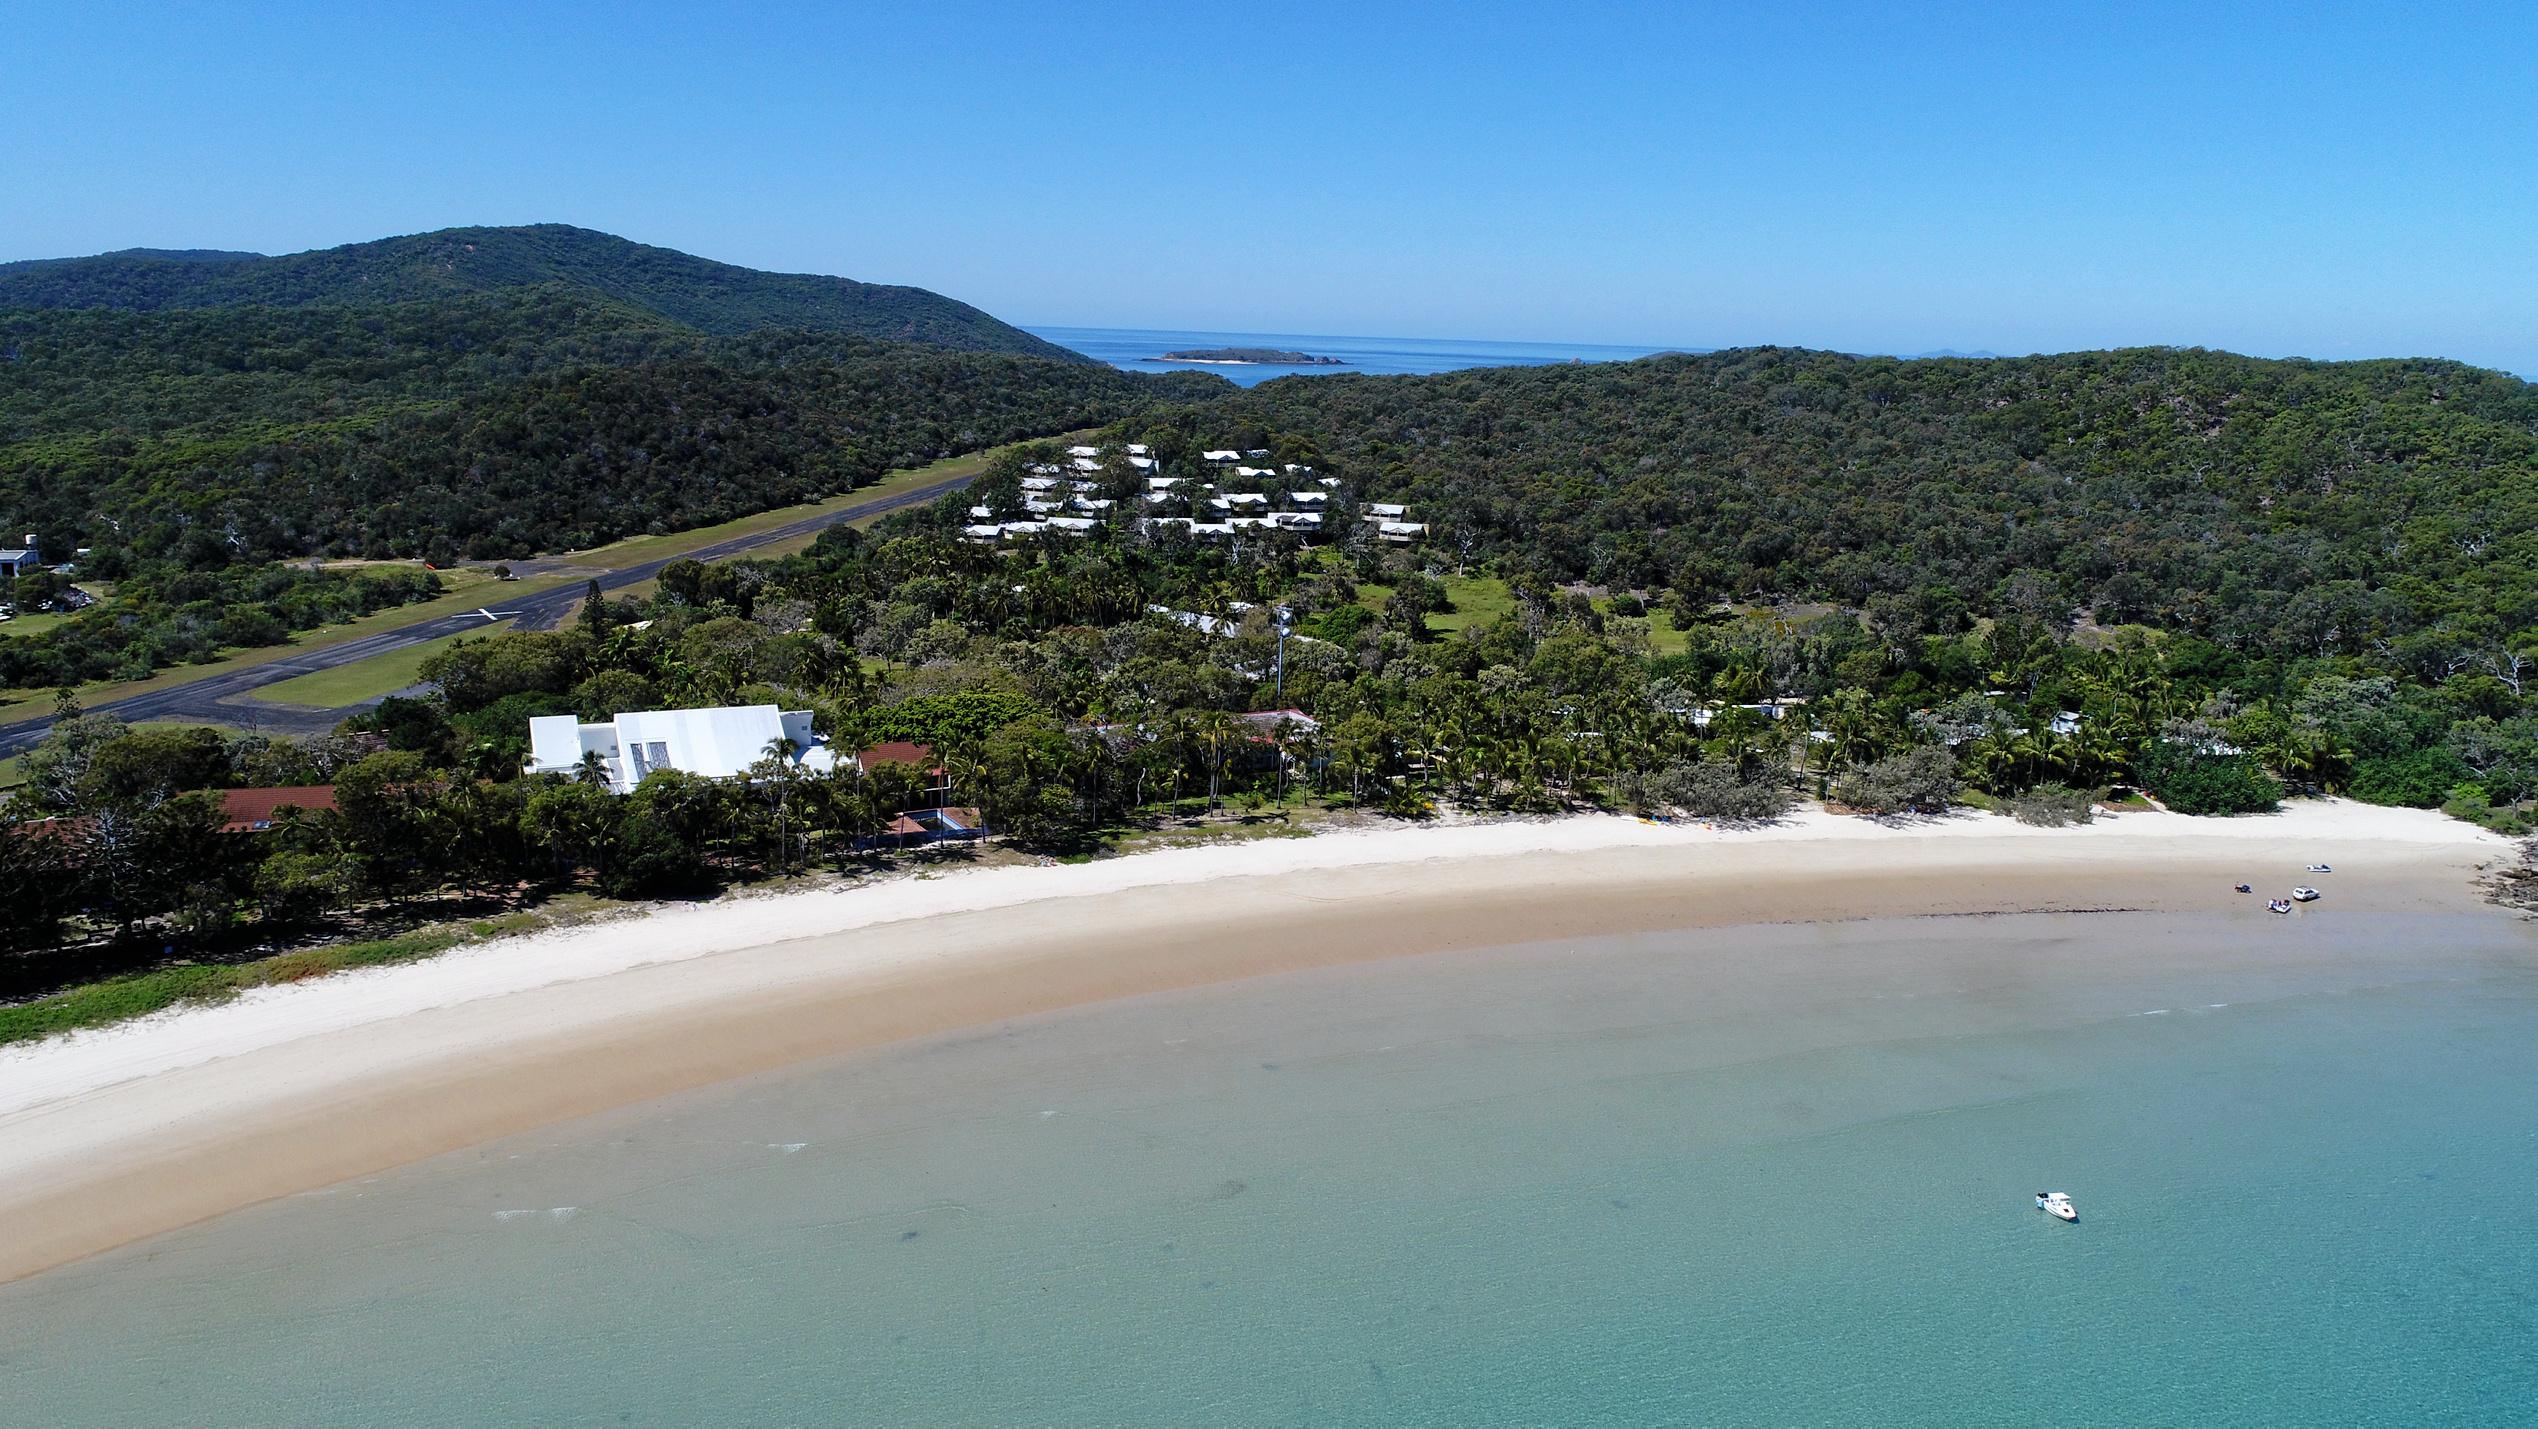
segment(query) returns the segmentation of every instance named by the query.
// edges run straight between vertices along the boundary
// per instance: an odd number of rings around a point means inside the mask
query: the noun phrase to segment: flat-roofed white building
[[[526,764],[527,773],[578,776],[588,755],[597,754],[611,790],[627,793],[655,770],[670,769],[706,777],[742,778],[780,740],[792,743],[794,767],[808,773],[826,773],[834,759],[825,739],[813,731],[811,711],[786,711],[769,704],[621,713],[609,722],[584,723],[569,715],[534,717],[529,721],[532,749]]]

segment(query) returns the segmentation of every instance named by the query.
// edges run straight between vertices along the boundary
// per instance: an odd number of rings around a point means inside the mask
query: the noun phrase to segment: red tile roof
[[[337,805],[334,786],[297,786],[277,788],[219,790],[227,820],[222,832],[255,832],[271,827],[283,809],[296,808],[312,813],[334,811]]]
[[[936,752],[926,744],[904,741],[891,741],[878,744],[864,750],[856,756],[859,768],[869,769],[877,764],[892,763],[915,765],[935,773],[942,772],[936,766]]]

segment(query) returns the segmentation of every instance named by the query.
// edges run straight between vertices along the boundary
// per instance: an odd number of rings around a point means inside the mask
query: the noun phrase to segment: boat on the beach
[[[2034,1194],[2037,1208],[2066,1222],[2076,1222],[2079,1217],[2068,1193],[2056,1191],[2045,1191]]]
[[[2288,915],[2292,910],[2292,905],[2289,899],[2268,899],[2266,906],[2270,912],[2280,915]]]
[[[2315,863],[2307,866],[2304,871],[2321,874],[2332,873],[2333,869],[2330,865],[2322,863]]]
[[[2294,901],[2303,903],[2317,901],[2321,896],[2320,891],[2313,887],[2301,886],[2294,889],[2291,896]]]

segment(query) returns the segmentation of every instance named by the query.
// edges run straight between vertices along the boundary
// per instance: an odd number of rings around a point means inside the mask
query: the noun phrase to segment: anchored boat
[[[2035,1193],[2035,1201],[2037,1208],[2065,1222],[2075,1222],[2079,1219],[2076,1209],[2067,1193],[2056,1191]]]

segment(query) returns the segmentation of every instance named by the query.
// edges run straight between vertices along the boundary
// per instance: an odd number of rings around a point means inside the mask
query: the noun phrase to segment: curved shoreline
[[[2203,821],[2135,814],[2059,831],[1976,817],[1901,830],[1811,813],[1772,829],[1721,831],[1602,818],[1385,831],[1186,850],[1069,867],[1003,869],[719,903],[483,945],[424,963],[350,974],[21,1049],[0,1059],[0,1215],[14,1230],[0,1250],[1,1282],[275,1197],[314,1189],[470,1144],[694,1087],[922,1036],[1149,993],[1379,959],[1607,934],[1853,917],[2135,908],[2275,921],[2226,890],[2239,877],[2284,881],[2318,858],[2341,865],[2326,908],[2456,912],[2476,905],[2471,874],[2504,850],[2501,841],[2436,816],[2315,804],[2269,820]]]

